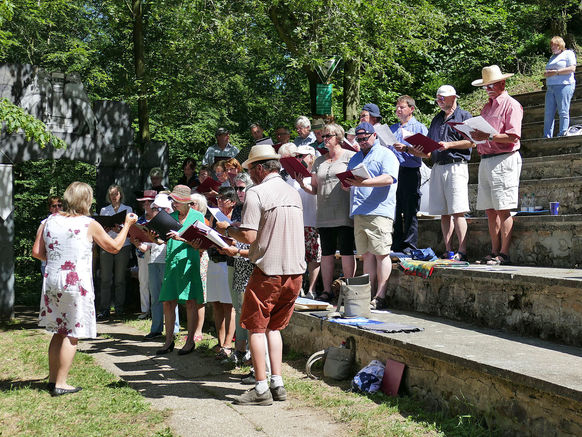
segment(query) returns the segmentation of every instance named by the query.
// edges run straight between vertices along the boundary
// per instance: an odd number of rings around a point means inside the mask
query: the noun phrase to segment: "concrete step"
[[[524,112],[523,123],[528,123],[535,122],[544,121],[545,103],[539,105],[531,106],[524,108]],[[582,99],[578,98],[571,101],[570,110],[570,117],[571,121],[570,125],[579,124],[576,120],[582,116]],[[558,120],[557,114],[555,114],[555,120]],[[557,124],[553,130],[556,131]]]
[[[544,209],[549,209],[549,202],[557,201],[560,202],[560,212],[563,214],[582,214],[582,176],[577,176],[573,177],[567,177],[536,179],[521,179],[519,187],[519,200],[524,195],[534,193],[536,200],[536,206],[540,206]],[[471,211],[477,211],[476,207],[477,199],[477,183],[473,183],[469,185],[469,199]]]
[[[528,93],[510,95],[517,100],[523,107],[526,111],[528,107],[533,106],[543,105],[545,102],[545,90],[541,90]],[[574,93],[573,98],[576,99],[582,97],[582,83],[577,83]]]
[[[541,157],[527,158],[523,158],[522,162],[521,181],[530,180],[552,178],[562,178],[582,176],[582,153],[574,153],[565,155],[554,155]],[[478,172],[479,162],[469,162],[469,183],[474,184],[478,184]]]
[[[520,152],[524,158],[547,156],[550,155],[562,155],[580,153],[582,152],[582,136],[568,136],[570,137],[546,138],[538,138],[521,140],[521,145]],[[476,161],[479,159],[478,154],[473,151],[472,161]]]
[[[540,215],[514,216],[514,223],[510,256],[514,264],[524,266],[554,267],[561,268],[577,268],[582,265],[582,215],[560,215],[556,216]],[[477,260],[488,254],[491,248],[486,217],[473,217],[468,219],[467,251],[470,261]],[[445,251],[440,224],[440,219],[421,219],[419,221],[419,247],[431,247],[437,255]]]
[[[430,406],[470,414],[481,413],[492,430],[502,430],[502,435],[523,436],[582,436],[582,368],[580,364],[581,348],[559,345],[536,339],[522,337],[485,328],[476,328],[468,324],[416,314],[392,311],[372,313],[373,318],[385,322],[406,324],[424,328],[423,332],[386,334],[372,332],[323,320],[307,313],[295,312],[288,327],[282,333],[286,347],[308,354],[340,343],[352,335],[356,342],[356,357],[359,369],[374,359],[385,362],[388,358],[404,363],[406,367],[400,388],[400,392],[416,395]]]

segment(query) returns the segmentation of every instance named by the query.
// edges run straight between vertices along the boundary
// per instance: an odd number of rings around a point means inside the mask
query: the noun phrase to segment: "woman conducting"
[[[39,319],[39,325],[53,334],[49,347],[49,376],[48,389],[53,397],[78,392],[82,388],[70,386],[66,381],[73,361],[79,338],[96,338],[96,320],[94,306],[94,294],[92,272],[92,247],[94,241],[105,251],[114,254],[120,251],[125,243],[129,227],[138,220],[135,214],[127,214],[124,225],[115,238],[111,238],[99,223],[88,217],[93,198],[92,188],[85,183],[73,182],[66,190],[63,197],[63,212],[50,216],[38,230],[32,252],[35,258],[47,261],[44,277]]]

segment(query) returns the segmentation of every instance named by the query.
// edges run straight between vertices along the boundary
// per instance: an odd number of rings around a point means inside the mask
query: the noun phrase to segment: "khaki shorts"
[[[477,203],[476,208],[479,210],[485,210],[489,209],[498,210],[507,210],[517,208],[518,204],[519,176],[520,178],[522,160],[520,155],[517,151],[511,154],[505,154],[482,159],[479,166],[478,188]]]
[[[287,326],[294,310],[294,304],[302,284],[302,274],[294,275],[277,275],[269,276],[264,274],[259,268],[255,267],[248,282],[244,295],[240,319],[240,323],[242,327],[252,333],[263,333],[269,330],[281,330]]]
[[[391,252],[393,224],[393,220],[387,217],[374,215],[354,215],[354,234],[357,253],[361,255],[368,252],[375,255],[387,255]]]
[[[431,171],[429,187],[429,205],[428,210],[431,215],[450,215],[468,212],[470,211],[468,195],[468,187],[469,175],[467,163],[452,163],[443,165],[439,164],[434,165]]]

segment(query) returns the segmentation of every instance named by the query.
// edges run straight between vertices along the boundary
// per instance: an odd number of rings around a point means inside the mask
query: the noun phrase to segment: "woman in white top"
[[[79,338],[96,338],[96,327],[92,270],[92,251],[93,241],[108,253],[117,253],[122,247],[127,237],[128,229],[137,219],[136,214],[127,214],[123,228],[113,240],[100,224],[88,216],[93,198],[93,191],[89,185],[79,182],[73,182],[64,193],[64,211],[50,216],[39,228],[31,254],[38,259],[47,261],[44,277],[39,319],[39,325],[53,333],[48,352],[49,358],[49,378],[48,389],[53,397],[77,392],[82,389],[67,384],[67,378],[76,350]]]
[[[109,318],[113,274],[115,274],[115,293],[114,304],[116,316],[123,314],[126,295],[126,275],[128,263],[131,253],[131,245],[129,239],[126,239],[119,253],[113,254],[101,249],[100,256],[100,278],[101,282],[100,291],[100,301],[98,319],[105,319]],[[133,212],[132,208],[122,203],[123,199],[123,190],[119,185],[113,184],[108,188],[106,198],[110,205],[102,208],[100,212],[101,216],[110,216],[126,210],[128,214]],[[114,228],[107,228],[106,231],[111,238],[116,238],[121,228],[117,226]]]
[[[544,122],[544,137],[549,138],[553,137],[554,123],[554,118],[557,110],[559,118],[559,127],[558,136],[563,136],[569,128],[569,114],[570,104],[574,91],[576,83],[574,73],[576,69],[576,57],[573,51],[565,49],[565,42],[560,36],[554,36],[550,42],[550,47],[553,54],[547,64],[545,72],[547,92],[546,90]]]

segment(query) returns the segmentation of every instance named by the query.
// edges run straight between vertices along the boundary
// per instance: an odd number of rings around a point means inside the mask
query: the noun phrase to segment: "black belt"
[[[497,156],[505,155],[509,155],[515,153],[515,151],[510,151],[512,152],[506,152],[495,154],[487,154],[481,155],[481,159],[485,159]]]
[[[441,165],[445,165],[455,163],[466,163],[467,161],[466,159],[462,158],[454,158],[450,157],[438,161],[436,164]]]

